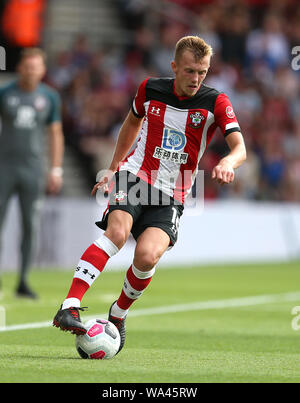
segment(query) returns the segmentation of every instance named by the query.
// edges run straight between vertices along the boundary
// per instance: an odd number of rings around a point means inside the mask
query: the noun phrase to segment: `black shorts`
[[[178,234],[179,221],[184,209],[183,205],[138,177],[126,171],[119,171],[115,175],[113,186],[110,192],[108,206],[104,213],[101,221],[96,222],[97,226],[106,231],[107,226],[108,216],[111,211],[118,210],[122,210],[130,213],[133,218],[133,224],[131,232],[136,241],[146,228],[151,227],[156,227],[161,229],[169,235],[170,241],[170,247],[176,243]]]

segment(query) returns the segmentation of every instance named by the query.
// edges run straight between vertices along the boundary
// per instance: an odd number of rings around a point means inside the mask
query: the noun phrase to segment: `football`
[[[118,330],[114,324],[104,319],[92,319],[85,323],[85,326],[87,330],[86,334],[76,336],[75,342],[77,351],[82,358],[87,359],[110,359],[114,357],[118,351],[120,344],[120,336]]]

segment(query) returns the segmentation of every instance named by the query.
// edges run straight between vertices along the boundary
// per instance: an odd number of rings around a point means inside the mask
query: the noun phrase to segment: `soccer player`
[[[149,78],[142,82],[138,89],[132,107],[121,128],[110,168],[93,188],[92,195],[99,189],[110,192],[109,203],[101,221],[96,224],[106,232],[83,253],[74,275],[70,290],[53,321],[53,325],[77,334],[84,334],[86,330],[80,320],[79,310],[82,297],[103,270],[108,260],[120,250],[127,240],[131,231],[136,241],[136,246],[133,261],[126,274],[124,284],[118,299],[110,307],[108,319],[116,325],[120,333],[121,339],[120,351],[125,343],[125,322],[128,311],[133,302],[141,296],[153,277],[157,263],[166,250],[174,245],[177,239],[179,219],[183,211],[185,198],[190,191],[197,173],[199,161],[212,138],[217,127],[221,128],[230,151],[212,170],[212,178],[222,185],[231,183],[234,179],[234,169],[240,166],[246,158],[246,151],[239,125],[228,97],[203,83],[209,69],[212,52],[211,47],[201,38],[194,36],[180,38],[176,45],[174,61],[170,64],[176,78]],[[139,139],[131,154],[127,154],[139,135]]]
[[[23,234],[21,244],[21,260],[16,294],[23,297],[36,298],[36,294],[29,286],[27,276],[31,261],[36,220],[40,197],[44,187],[44,146],[45,128],[49,128],[50,142],[50,169],[47,179],[48,193],[57,193],[62,185],[62,163],[64,144],[60,113],[60,98],[57,92],[41,82],[46,71],[45,54],[41,48],[27,48],[23,50],[17,70],[17,79],[0,89],[0,114],[2,125],[0,140],[0,228],[1,230],[6,210],[10,198],[14,193],[18,196],[21,212]]]

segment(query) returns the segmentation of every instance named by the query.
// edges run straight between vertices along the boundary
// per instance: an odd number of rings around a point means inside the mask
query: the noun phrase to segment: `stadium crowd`
[[[170,62],[173,57],[174,45],[182,35],[196,34],[204,38],[214,49],[212,65],[205,83],[227,93],[233,105],[246,141],[248,154],[247,162],[237,171],[235,184],[227,187],[221,187],[210,181],[210,172],[220,156],[226,152],[225,143],[219,131],[200,163],[200,169],[205,170],[205,195],[206,199],[229,198],[300,202],[300,89],[299,80],[300,70],[292,67],[292,48],[300,45],[300,5],[293,1],[259,2],[266,4],[258,6],[255,1],[243,2],[237,0],[226,2],[198,2],[191,0],[175,0],[172,8],[150,8],[149,2],[140,2],[137,8],[134,0],[118,0],[124,26],[130,34],[130,41],[114,48],[91,49],[87,37],[83,35],[77,37],[71,50],[58,54],[49,70],[47,81],[59,90],[63,100],[63,122],[67,143],[75,149],[85,163],[93,183],[98,170],[108,167],[120,124],[127,114],[139,83],[149,76],[171,76]]]

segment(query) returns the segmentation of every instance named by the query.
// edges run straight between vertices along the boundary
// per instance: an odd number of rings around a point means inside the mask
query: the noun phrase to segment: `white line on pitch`
[[[132,310],[129,314],[130,317],[134,317],[172,313],[190,311],[194,311],[214,309],[235,308],[239,307],[261,305],[265,304],[295,301],[300,301],[300,292],[288,292],[290,293],[277,294],[261,295],[237,298],[219,300],[201,301],[192,303],[173,305],[150,308]],[[32,329],[48,327],[52,326],[52,321],[47,321],[43,322],[37,322],[6,326],[5,328],[0,329],[0,332]],[[107,313],[95,314],[91,316],[84,316],[83,320],[88,320],[97,317],[102,318],[107,316]]]

